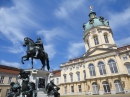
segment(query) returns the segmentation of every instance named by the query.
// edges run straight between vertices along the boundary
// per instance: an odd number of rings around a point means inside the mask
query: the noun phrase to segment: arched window
[[[112,59],[111,58],[108,62],[109,68],[110,66],[111,73],[118,73],[117,67],[116,64],[116,62]]]
[[[65,86],[64,88],[64,92],[66,95],[67,91],[67,86]]]
[[[130,75],[130,63],[128,64],[126,64],[127,72],[128,70],[128,75]]]
[[[87,41],[88,48],[89,46],[89,41],[87,39],[86,43]]]
[[[105,43],[109,43],[108,36],[107,34],[104,34],[104,37]]]
[[[80,72],[77,72],[77,80],[80,81]]]
[[[99,94],[99,91],[98,86],[96,82],[92,83],[93,90],[93,94]]]
[[[114,82],[116,89],[116,93],[124,92],[123,91],[123,89],[121,84],[119,80],[115,80]]]
[[[93,38],[94,38],[94,41],[95,45],[99,44],[98,38],[96,34]]]
[[[95,69],[95,68],[93,64],[89,64],[89,66],[90,76],[96,76]]]
[[[64,82],[66,83],[67,78],[66,80],[66,74],[62,76],[64,76]]]
[[[84,75],[84,81],[86,78],[86,71],[85,70],[83,71]]]
[[[106,74],[105,66],[103,62],[99,62],[98,64],[100,75],[102,75]]]
[[[70,73],[70,81],[73,82],[73,73]]]
[[[110,87],[107,81],[105,81],[101,84],[103,84],[104,92],[106,93],[110,93]]]

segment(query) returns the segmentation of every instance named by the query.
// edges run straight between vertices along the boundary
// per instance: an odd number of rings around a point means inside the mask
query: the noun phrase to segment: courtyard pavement
[[[59,97],[130,97],[130,93],[128,94],[112,94],[100,95],[73,95],[61,96]]]

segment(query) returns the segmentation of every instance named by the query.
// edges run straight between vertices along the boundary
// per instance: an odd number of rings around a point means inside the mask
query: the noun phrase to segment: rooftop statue
[[[42,64],[41,70],[42,69],[43,71],[46,64],[48,70],[48,72],[50,68],[49,64],[49,60],[48,55],[44,50],[44,47],[42,41],[40,37],[38,37],[36,42],[35,42],[31,39],[27,37],[24,38],[24,44],[22,45],[26,47],[27,45],[27,52],[26,50],[27,55],[23,56],[21,60],[21,61],[24,65],[24,61],[29,60],[30,57],[31,59],[32,67],[33,69],[33,59],[40,59],[40,60]]]

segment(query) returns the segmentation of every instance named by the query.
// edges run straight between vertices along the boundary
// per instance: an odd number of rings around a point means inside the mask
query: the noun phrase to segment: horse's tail
[[[48,55],[45,51],[46,63],[46,65],[49,72],[50,68]]]
[[[47,57],[46,63],[47,61],[47,68],[49,72],[50,69],[49,62],[49,58]]]

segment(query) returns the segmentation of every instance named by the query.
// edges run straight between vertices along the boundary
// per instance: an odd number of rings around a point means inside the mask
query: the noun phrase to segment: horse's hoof
[[[21,63],[24,64],[24,62]]]

